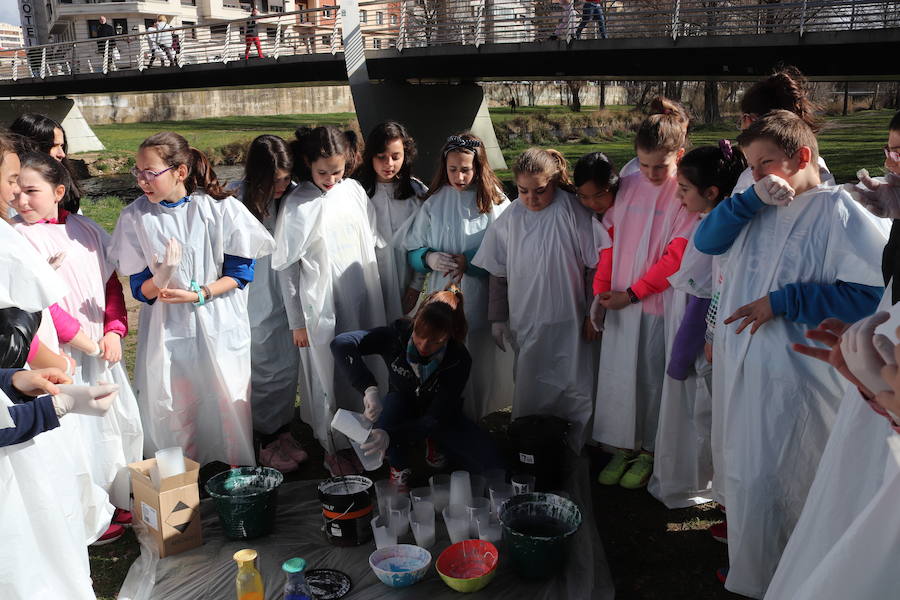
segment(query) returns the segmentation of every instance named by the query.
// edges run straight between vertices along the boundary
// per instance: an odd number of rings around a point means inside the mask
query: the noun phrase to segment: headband
[[[718,144],[721,152],[726,160],[732,160],[733,156],[733,149],[730,140],[726,139],[721,139]]]
[[[466,139],[456,135],[448,137],[443,154],[444,158],[449,152],[457,150],[463,150],[476,153],[476,149],[482,145],[480,141],[475,139]]]

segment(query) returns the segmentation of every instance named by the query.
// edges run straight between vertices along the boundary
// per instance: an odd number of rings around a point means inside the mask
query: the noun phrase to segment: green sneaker
[[[620,449],[616,451],[613,457],[600,473],[598,477],[598,482],[603,485],[617,485],[620,481],[634,457],[633,452]]]
[[[637,489],[646,485],[653,471],[653,455],[643,452],[638,455],[638,456],[633,462],[628,471],[621,477],[620,484],[623,488],[630,489]]]

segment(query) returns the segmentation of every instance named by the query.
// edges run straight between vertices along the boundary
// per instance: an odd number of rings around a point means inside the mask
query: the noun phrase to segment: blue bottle
[[[292,558],[283,563],[282,568],[288,578],[284,589],[283,600],[315,600],[315,598],[306,582],[305,577],[306,561],[302,558]]]

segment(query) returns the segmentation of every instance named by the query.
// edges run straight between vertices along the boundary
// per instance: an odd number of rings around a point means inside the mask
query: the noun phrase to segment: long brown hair
[[[426,299],[416,313],[413,325],[413,331],[420,337],[440,337],[445,335],[463,344],[466,337],[468,328],[464,308],[463,294],[457,285],[452,285],[446,290],[435,292]]]
[[[221,200],[231,195],[221,185],[207,157],[199,150],[190,146],[184,137],[174,132],[166,131],[151,135],[141,143],[139,150],[150,149],[157,153],[164,163],[170,166],[179,166],[183,164],[187,166],[188,174],[184,182],[186,191],[190,194],[199,189],[214,199]]]
[[[470,132],[465,132],[455,136],[451,136],[442,148],[440,166],[425,197],[427,199],[443,187],[449,185],[449,181],[447,173],[447,155],[451,152],[466,152],[474,154],[473,164],[475,172],[472,185],[476,185],[476,204],[480,213],[485,214],[490,212],[492,205],[500,205],[505,199],[501,191],[501,183],[491,168],[488,160],[483,141]],[[465,146],[461,146],[457,141],[469,142]]]
[[[686,146],[690,118],[688,112],[680,103],[662,96],[658,96],[651,102],[649,115],[643,120],[638,129],[635,139],[635,148],[650,152],[658,150],[674,152]]]
[[[807,80],[800,70],[792,66],[787,66],[776,71],[767,78],[752,85],[742,97],[740,105],[742,113],[749,114],[761,117],[773,110],[787,110],[799,116],[810,128],[816,134],[822,125],[815,115],[818,108],[809,98]]]
[[[517,160],[513,168],[515,178],[522,174],[541,175],[548,177],[554,184],[558,188],[571,193],[575,191],[574,185],[569,175],[567,159],[556,149],[544,149],[533,147],[522,153]]]
[[[251,142],[246,159],[244,177],[244,190],[242,196],[242,202],[253,215],[261,221],[269,216],[269,202],[274,193],[275,183],[275,173],[280,170],[292,172],[293,161],[286,142],[278,136],[265,134],[257,137]]]

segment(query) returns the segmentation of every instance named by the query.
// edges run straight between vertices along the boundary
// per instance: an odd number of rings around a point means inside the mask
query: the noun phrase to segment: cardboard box
[[[198,480],[200,464],[185,458],[186,472],[162,480],[158,491],[150,479],[150,469],[156,465],[156,459],[152,458],[128,465],[130,469],[134,499],[133,515],[135,519],[143,523],[156,544],[160,557],[175,555],[202,545],[202,539]]]

